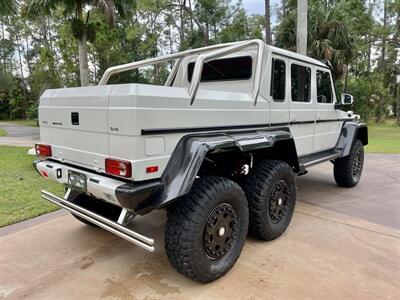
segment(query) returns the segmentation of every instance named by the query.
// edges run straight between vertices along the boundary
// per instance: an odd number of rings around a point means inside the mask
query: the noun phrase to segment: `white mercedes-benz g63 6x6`
[[[308,57],[267,45],[258,39],[201,48],[109,68],[104,74],[98,86],[46,90],[40,98],[39,115],[41,142],[36,145],[36,152],[42,159],[34,163],[39,174],[66,186],[66,195],[62,198],[42,190],[44,198],[68,210],[80,221],[103,228],[149,251],[154,251],[154,240],[134,230],[134,224],[128,225],[135,215],[143,215],[164,207],[167,212],[165,243],[166,254],[175,269],[195,281],[210,282],[225,274],[234,265],[240,254],[248,232],[263,240],[274,240],[288,228],[294,210],[296,197],[295,176],[304,174],[309,166],[327,161],[333,162],[334,178],[339,186],[352,187],[358,183],[362,172],[364,155],[363,148],[368,142],[367,126],[358,122],[358,115],[339,110],[344,105],[353,103],[352,96],[345,94],[337,101],[330,67],[326,64]],[[164,86],[134,84],[107,85],[109,78],[115,74],[172,60],[176,61]]]

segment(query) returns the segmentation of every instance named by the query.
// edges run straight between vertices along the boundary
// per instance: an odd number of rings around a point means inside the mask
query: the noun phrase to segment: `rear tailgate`
[[[41,128],[41,142],[52,145],[52,157],[60,161],[69,162],[98,171],[104,170],[104,165],[105,157],[109,155],[108,124],[108,119],[107,114],[109,102],[109,95],[113,86],[92,86],[90,87],[69,88],[45,91],[40,100],[39,113],[39,120]]]

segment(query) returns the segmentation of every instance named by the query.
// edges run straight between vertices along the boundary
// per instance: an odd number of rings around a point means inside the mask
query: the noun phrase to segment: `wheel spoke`
[[[211,213],[208,218],[205,231],[203,240],[204,246],[204,250],[208,256],[212,259],[217,259],[223,256],[229,251],[233,244],[233,242],[237,237],[238,232],[237,227],[238,223],[237,220],[237,216],[232,206],[226,203],[223,203],[215,208]]]

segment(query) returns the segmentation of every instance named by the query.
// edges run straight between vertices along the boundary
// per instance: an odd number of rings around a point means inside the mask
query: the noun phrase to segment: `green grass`
[[[1,129],[0,130],[0,137],[8,135],[7,134],[7,132],[5,130]]]
[[[32,164],[35,157],[27,155],[28,148],[22,147],[0,146],[0,227],[15,223],[56,210],[58,207],[41,198],[40,193],[40,189],[45,189],[61,196],[63,191],[63,186],[42,177],[37,174]]]
[[[37,120],[37,119],[22,119],[20,120],[0,120],[0,122],[12,124],[22,125],[23,126],[38,127]]]
[[[393,119],[380,123],[369,123],[368,126],[369,143],[366,147],[366,152],[373,153],[396,153],[400,154],[400,126],[397,125]]]

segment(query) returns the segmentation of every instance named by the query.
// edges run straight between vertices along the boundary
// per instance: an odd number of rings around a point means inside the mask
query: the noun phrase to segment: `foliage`
[[[35,158],[26,154],[28,148],[20,147],[0,146],[0,160],[1,164],[0,171],[0,227],[4,226],[34,217],[49,212],[56,210],[56,206],[40,198],[40,187],[57,194],[62,195],[63,186],[49,180],[45,180],[37,174],[32,163]]]
[[[3,137],[7,135],[7,132],[5,130],[1,129],[0,130],[0,137]]]
[[[86,0],[82,1],[72,0],[1,0],[7,5],[1,5],[0,16],[0,119],[33,118],[37,116],[38,99],[45,89],[78,86],[81,82],[80,52],[85,54],[82,44],[86,45],[86,52],[89,82],[95,85],[108,67],[140,60],[182,50],[213,44],[256,38],[263,39],[265,22],[264,15],[248,15],[240,0],[113,0],[108,1]],[[367,1],[353,0],[308,0],[308,54],[316,58],[329,60],[333,66],[338,93],[347,91],[355,95],[354,110],[361,114],[364,119],[381,119],[395,114],[397,110],[395,74],[400,73],[400,2],[396,0]],[[278,23],[273,29],[273,45],[296,51],[296,0],[284,0],[278,10]],[[162,83],[172,66],[171,62],[159,66],[119,74],[110,79],[110,83]]]
[[[400,154],[400,128],[395,123],[395,119],[389,119],[383,123],[377,124],[372,122],[368,124],[369,143],[366,147],[366,151],[368,152],[385,153]]]

